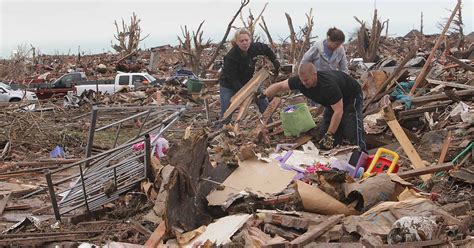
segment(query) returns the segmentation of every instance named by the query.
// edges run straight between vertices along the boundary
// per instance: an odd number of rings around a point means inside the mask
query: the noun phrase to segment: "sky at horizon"
[[[177,45],[181,26],[187,25],[189,30],[195,30],[204,19],[203,38],[218,42],[222,39],[228,23],[240,5],[240,0],[192,0],[182,1],[149,0],[129,1],[93,0],[78,1],[74,0],[53,1],[37,0],[0,0],[0,58],[8,58],[19,45],[38,47],[43,54],[57,54],[77,53],[78,47],[87,54],[113,51],[111,44],[115,30],[114,21],[124,18],[127,22],[134,11],[140,17],[143,33],[150,36],[139,45],[143,49],[168,44]],[[449,9],[454,9],[456,0],[403,0],[399,1],[391,0],[348,0],[340,1],[318,0],[309,1],[269,0],[265,1],[250,0],[250,4],[243,11],[244,17],[248,16],[250,8],[256,17],[267,1],[268,5],[263,15],[274,40],[280,41],[288,37],[289,33],[285,13],[289,13],[297,30],[306,23],[306,14],[312,8],[315,22],[313,34],[323,39],[328,28],[335,26],[341,29],[349,36],[359,27],[353,16],[371,23],[375,5],[382,20],[389,19],[389,36],[402,36],[414,29],[419,29],[421,11],[424,16],[424,33],[429,34],[441,32],[437,24],[450,15]],[[472,0],[463,0],[463,17],[465,34],[472,32],[473,22],[473,9]],[[239,16],[233,26],[243,27]],[[265,37],[260,27],[256,31]]]

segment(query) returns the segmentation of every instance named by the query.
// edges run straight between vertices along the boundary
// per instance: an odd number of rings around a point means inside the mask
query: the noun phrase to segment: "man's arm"
[[[331,107],[334,113],[333,113],[328,130],[331,134],[335,134],[340,124],[342,118],[343,112],[343,101],[342,99],[335,103],[336,104],[331,105]]]
[[[272,97],[282,92],[288,91],[290,90],[288,82],[288,80],[286,80],[273,84],[264,91],[265,96],[270,97]]]

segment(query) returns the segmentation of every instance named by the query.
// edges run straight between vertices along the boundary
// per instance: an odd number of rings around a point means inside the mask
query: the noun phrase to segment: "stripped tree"
[[[134,12],[130,19],[130,24],[126,24],[122,17],[121,29],[115,19],[114,23],[116,30],[116,34],[114,34],[114,38],[119,43],[115,44],[112,44],[112,48],[119,53],[122,57],[120,61],[134,54],[137,50],[139,46],[140,42],[147,38],[149,34],[142,38],[142,30],[140,26],[140,20]]]
[[[300,62],[304,54],[309,48],[311,41],[314,37],[311,36],[314,24],[314,17],[312,13],[312,9],[310,9],[309,13],[306,13],[307,22],[300,30],[298,34],[295,31],[292,20],[289,14],[285,13],[288,24],[290,31],[290,42],[291,42],[289,58],[288,59],[289,63],[292,63],[298,65]]]
[[[357,48],[359,55],[363,58],[364,62],[375,62],[377,59],[379,47],[381,39],[381,34],[384,27],[387,22],[386,21],[382,23],[378,18],[377,13],[377,9],[374,9],[374,16],[373,18],[372,27],[367,26],[366,22],[360,20],[354,16],[355,19],[361,26],[357,33]]]
[[[263,15],[262,17],[262,22],[259,24],[262,29],[265,33],[267,37],[269,43],[272,48],[272,49],[276,49],[276,45],[275,45],[271,36],[268,28],[265,21]]]
[[[204,50],[210,46],[211,41],[209,38],[204,44],[202,38],[203,32],[201,29],[204,22],[203,20],[199,26],[196,32],[192,32],[192,36],[186,26],[182,27],[181,28],[183,38],[178,36],[179,43],[180,43],[179,47],[180,55],[186,67],[190,68],[194,73],[198,73],[202,68],[200,68],[201,55]]]
[[[462,51],[464,50],[465,40],[464,29],[464,25],[462,15],[462,0],[457,0],[461,3],[452,21],[453,25],[451,26],[447,32],[448,35],[457,36],[458,40],[457,38],[456,44],[453,44],[455,47]],[[439,22],[438,21],[437,26],[441,31],[445,25],[446,21],[447,22],[448,18],[443,18],[443,22]],[[447,9],[447,11],[452,12],[452,10]]]
[[[255,18],[250,8],[249,9],[249,17],[248,15],[246,22],[243,17],[242,12],[240,14],[240,18],[244,27],[247,29],[248,29],[252,36],[252,39],[256,41],[257,37],[255,37],[255,28],[257,25],[257,24],[263,16],[262,16],[268,4],[269,3],[265,3],[265,4],[259,15]]]

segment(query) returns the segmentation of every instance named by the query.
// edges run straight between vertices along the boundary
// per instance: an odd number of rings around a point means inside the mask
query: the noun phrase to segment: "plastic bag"
[[[317,126],[316,125],[312,117],[306,104],[304,103],[300,103],[295,105],[290,105],[280,112],[280,116],[285,136],[298,136],[302,133],[307,131]]]

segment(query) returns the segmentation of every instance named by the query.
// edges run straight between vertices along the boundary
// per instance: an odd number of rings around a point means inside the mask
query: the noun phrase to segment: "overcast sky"
[[[203,37],[216,41],[220,41],[231,18],[240,5],[240,0],[232,0],[211,1],[207,0],[167,1],[162,0],[114,1],[107,0],[85,1],[69,0],[53,1],[31,0],[0,0],[0,57],[8,58],[19,44],[32,45],[40,49],[42,53],[52,54],[59,53],[77,53],[78,46],[87,53],[97,53],[111,50],[110,46],[115,31],[114,20],[119,20],[123,17],[127,22],[133,11],[141,18],[143,32],[150,35],[141,45],[142,49],[166,44],[176,45],[181,25],[187,25],[191,30],[195,30],[201,21],[205,20]],[[345,0],[341,1],[317,0],[308,1],[272,0],[261,1],[257,0],[250,0],[250,4],[244,9],[244,16],[248,16],[249,7],[256,16],[260,12],[266,2],[270,3],[263,15],[275,41],[286,38],[289,32],[284,12],[290,13],[296,29],[306,23],[305,13],[313,8],[315,24],[313,34],[323,37],[328,28],[335,26],[343,30],[347,36],[354,32],[359,24],[354,20],[353,16],[371,22],[375,0]],[[453,9],[457,0],[379,0],[375,2],[382,20],[389,19],[389,35],[402,36],[414,28],[420,29],[420,12],[424,14],[424,33],[440,33],[437,23],[450,15],[449,9]],[[472,32],[474,19],[472,0],[463,0],[463,15],[466,34]],[[241,20],[237,17],[234,26],[242,26]]]

